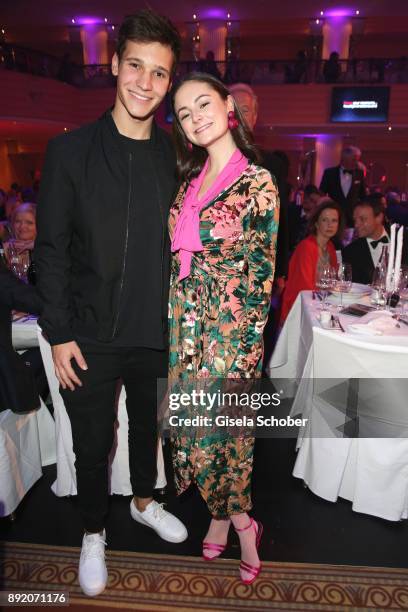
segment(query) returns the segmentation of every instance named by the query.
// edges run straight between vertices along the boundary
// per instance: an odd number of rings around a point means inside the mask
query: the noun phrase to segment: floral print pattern
[[[180,265],[178,253],[172,256],[169,305],[169,377],[171,384],[194,384],[195,379],[216,378],[254,379],[261,375],[263,347],[262,335],[269,309],[275,263],[276,240],[279,215],[279,203],[276,182],[266,170],[251,163],[236,181],[202,209],[200,216],[200,234],[203,250],[193,254],[190,275],[182,281],[178,280]],[[253,437],[241,440],[224,433],[222,440],[218,433],[203,435],[190,429],[190,434],[173,432],[173,453],[177,490],[182,493],[194,478],[213,516],[223,517],[233,512],[243,512],[250,508],[250,478],[252,469]],[[172,239],[187,187],[183,184],[170,211],[169,230]]]

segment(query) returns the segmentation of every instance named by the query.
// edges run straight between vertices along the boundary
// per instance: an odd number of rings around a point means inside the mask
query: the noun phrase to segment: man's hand
[[[55,374],[63,389],[69,388],[72,392],[75,390],[75,385],[82,386],[82,383],[75,373],[71,364],[71,360],[74,359],[79,367],[83,370],[87,370],[88,367],[79,347],[75,341],[73,341],[66,343],[52,346],[52,353],[55,369]]]

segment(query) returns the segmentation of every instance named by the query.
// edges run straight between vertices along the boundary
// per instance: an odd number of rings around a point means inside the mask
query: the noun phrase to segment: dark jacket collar
[[[113,106],[100,117],[105,133],[106,132],[112,143],[116,148],[121,148],[121,136],[113,119],[112,114]],[[155,149],[160,148],[160,131],[155,121],[153,119],[152,125],[151,136],[149,142],[150,148]]]

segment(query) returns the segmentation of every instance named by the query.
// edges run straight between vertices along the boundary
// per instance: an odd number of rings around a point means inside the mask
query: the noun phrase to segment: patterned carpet
[[[78,548],[56,547],[18,543],[0,543],[0,590],[54,591],[64,589],[70,594],[70,610],[101,609],[130,609],[147,612],[176,610],[182,612],[199,610],[203,612],[208,611],[233,612],[267,610],[339,611],[344,610],[408,610],[408,570],[398,569],[266,562],[258,580],[251,586],[242,585],[238,578],[238,562],[234,560],[222,560],[206,563],[199,558],[107,551],[109,574],[108,588],[98,598],[90,599],[82,595],[77,580]]]

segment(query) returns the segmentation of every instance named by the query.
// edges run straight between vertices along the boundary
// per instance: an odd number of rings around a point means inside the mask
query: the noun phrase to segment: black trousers
[[[122,379],[126,390],[127,398],[126,402],[129,424],[129,459],[130,477],[133,494],[139,497],[151,497],[157,476],[157,378],[167,378],[168,359],[166,351],[141,348],[112,348],[80,344],[80,347],[89,368],[84,372],[73,362],[73,368],[84,385],[72,391],[60,389],[71,423],[77,480],[78,502],[85,529],[90,532],[102,531],[108,510],[108,458],[114,442],[114,426],[116,418],[115,403],[118,379]]]

